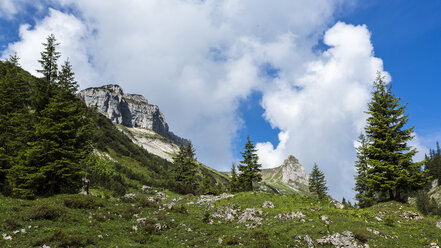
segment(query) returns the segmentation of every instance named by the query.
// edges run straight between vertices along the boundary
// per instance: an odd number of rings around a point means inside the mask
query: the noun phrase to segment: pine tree
[[[374,203],[374,199],[373,192],[369,189],[367,180],[368,178],[368,166],[367,161],[366,150],[368,146],[368,142],[364,134],[360,134],[358,141],[360,145],[356,148],[357,152],[357,160],[355,164],[356,170],[355,182],[355,186],[354,190],[358,192],[355,197],[358,202],[358,207],[362,208],[370,206]]]
[[[35,116],[35,122],[32,135],[28,143],[28,146],[23,155],[21,163],[14,166],[10,177],[14,195],[25,198],[32,198],[36,195],[50,195],[60,193],[70,193],[77,192],[81,185],[82,170],[80,164],[89,151],[87,128],[87,122],[85,116],[85,108],[78,98],[73,93],[77,86],[70,64],[67,61],[59,75],[60,79],[50,84],[50,96],[46,104]]]
[[[173,170],[173,177],[175,185],[175,191],[182,194],[193,193],[193,194],[197,193],[198,186],[197,167],[197,162],[195,158],[195,151],[190,140],[185,146],[181,144],[178,154],[174,158],[174,162],[176,166]]]
[[[316,163],[314,165],[310,175],[309,182],[309,191],[315,195],[320,199],[323,199],[327,197],[327,193],[328,187],[327,189],[324,173],[320,171]]]
[[[6,62],[1,62],[0,83],[0,192],[8,193],[9,189],[9,184],[7,178],[10,168],[19,161],[19,154],[25,148],[31,121],[30,114],[27,108],[27,104],[29,96],[29,88],[22,75],[21,69],[19,66],[19,57],[14,53]]]
[[[247,139],[247,143],[245,145],[245,151],[241,153],[243,158],[243,159],[238,166],[238,170],[241,172],[238,177],[241,185],[241,189],[244,191],[253,191],[253,183],[262,181],[261,168],[261,164],[258,163],[258,155],[256,154],[256,150],[248,135]]]
[[[425,157],[426,162],[425,164],[425,168],[424,170],[428,176],[430,176],[432,180],[434,179],[438,179],[438,184],[441,185],[441,151],[438,141],[436,144],[436,150],[430,148],[429,155],[426,154]]]
[[[238,192],[240,189],[239,180],[238,178],[235,164],[233,162],[231,172],[231,181],[229,187],[230,192]]]
[[[202,183],[201,188],[202,186],[202,194],[206,194],[211,193],[212,189],[212,182],[211,177],[207,174],[209,173],[204,173],[203,176]]]
[[[410,116],[404,114],[406,105],[399,105],[400,98],[396,97],[391,91],[391,86],[386,84],[382,75],[379,72],[374,84],[374,90],[372,95],[372,99],[368,106],[367,114],[369,114],[365,131],[368,141],[368,145],[364,152],[367,157],[367,163],[369,168],[367,174],[367,187],[379,198],[385,197],[389,200],[403,200],[403,194],[421,187],[428,181],[423,176],[421,167],[424,162],[413,162],[412,158],[417,152],[417,150],[408,146],[407,142],[413,139],[414,127],[404,128]]]

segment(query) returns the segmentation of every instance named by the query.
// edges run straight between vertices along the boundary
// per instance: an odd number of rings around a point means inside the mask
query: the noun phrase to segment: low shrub
[[[10,231],[15,230],[21,226],[19,222],[17,220],[13,219],[6,219],[0,226],[0,230],[3,231]]]
[[[356,229],[357,230],[353,230],[352,232],[357,240],[358,240],[363,243],[365,243],[371,238],[369,234],[362,230]]]
[[[188,214],[188,212],[187,208],[183,205],[175,205],[172,207],[172,211],[183,214]]]
[[[391,227],[395,226],[396,218],[394,215],[390,214],[386,216],[383,219],[384,224],[388,226],[392,226]]]
[[[44,237],[32,241],[31,245],[34,246],[38,246],[51,244],[51,246],[58,247],[83,247],[87,246],[92,245],[94,244],[94,240],[91,236],[81,235],[70,235],[65,233],[60,229],[58,228],[53,230],[50,234]]]
[[[78,196],[72,196],[68,198],[64,199],[64,205],[69,208],[86,209],[94,209],[98,207],[102,207],[105,205],[101,202],[99,202],[94,198],[96,197],[88,196],[84,196],[80,195]]]
[[[155,201],[151,201],[146,198],[141,198],[139,201],[139,205],[144,208],[158,208],[159,206],[157,202]]]
[[[42,205],[36,206],[30,209],[29,215],[29,219],[37,220],[39,219],[54,220],[63,215],[66,213],[66,210],[60,207],[53,205],[43,204],[45,205]]]
[[[225,244],[228,245],[238,245],[239,243],[239,238],[237,237],[229,237],[225,239]]]

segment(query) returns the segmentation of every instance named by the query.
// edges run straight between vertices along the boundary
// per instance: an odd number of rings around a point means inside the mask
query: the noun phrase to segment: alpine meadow
[[[337,0],[250,1],[210,0],[203,1],[161,0],[133,1],[40,0],[33,2],[5,0],[0,6],[0,247],[361,247],[441,247],[441,122],[439,111],[441,40],[440,1],[432,0],[423,3]]]

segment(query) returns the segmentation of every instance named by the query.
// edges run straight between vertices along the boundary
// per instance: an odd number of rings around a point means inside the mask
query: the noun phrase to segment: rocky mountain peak
[[[263,181],[269,185],[277,189],[282,185],[282,188],[286,186],[294,191],[301,192],[309,192],[309,176],[304,167],[295,156],[291,155],[279,166],[274,168],[262,170]]]
[[[109,118],[113,123],[122,125],[131,128],[141,128],[151,130],[175,144],[185,144],[187,140],[178,136],[171,132],[163,114],[159,110],[159,106],[150,104],[144,96],[136,94],[126,94],[120,86],[115,84],[110,84],[99,87],[88,88],[79,92],[80,98],[90,107],[96,107],[99,112]]]

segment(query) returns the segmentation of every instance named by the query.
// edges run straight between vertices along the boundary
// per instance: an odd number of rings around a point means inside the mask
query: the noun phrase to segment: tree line
[[[0,82],[0,126],[1,130],[0,139],[0,185],[3,193],[25,198],[34,198],[35,196],[74,192],[80,187],[82,172],[80,162],[90,151],[89,138],[84,106],[75,95],[78,88],[70,62],[66,60],[59,70],[58,61],[61,55],[56,49],[58,44],[53,33],[47,39],[39,61],[41,69],[36,70],[44,76],[38,79],[34,79],[19,67],[19,58],[15,55],[11,56],[8,60],[2,63]]]

